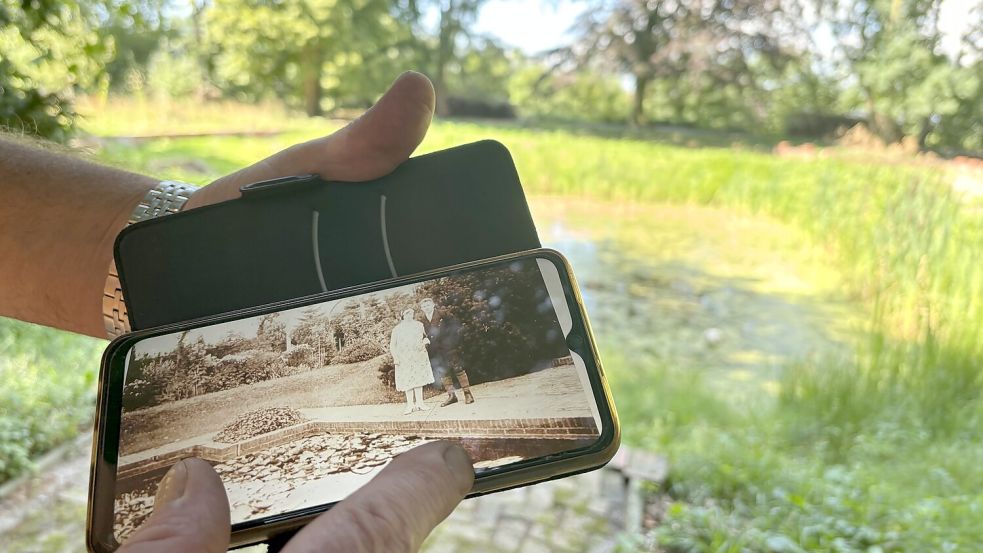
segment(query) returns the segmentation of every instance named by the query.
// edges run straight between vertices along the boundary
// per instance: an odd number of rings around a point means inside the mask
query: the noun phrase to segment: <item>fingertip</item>
[[[471,488],[474,474],[470,457],[461,447],[453,443],[441,441],[424,444],[399,455],[368,483],[339,504],[304,528],[289,544],[287,551],[296,552],[322,551],[323,543],[330,539],[336,548],[330,551],[376,551],[384,544],[395,550],[415,551],[437,524],[448,516]]]
[[[214,469],[212,465],[200,458],[193,457],[182,460],[189,476],[189,480],[200,486],[206,486],[211,489],[224,488],[220,477]]]
[[[448,442],[441,442],[445,447],[442,456],[448,469],[450,470],[458,486],[459,492],[463,495],[467,494],[472,488],[475,474],[474,473],[473,462],[470,456],[464,448],[459,445]]]
[[[440,479],[453,482],[454,494],[462,498],[471,490],[474,479],[473,461],[465,449],[456,443],[448,441],[435,441],[416,447],[397,456],[393,462],[397,471],[412,468],[419,468],[429,472],[434,471],[442,465],[448,472]]]
[[[417,71],[409,70],[400,74],[393,82],[389,90],[394,91],[409,98],[414,99],[420,104],[426,107],[432,112],[434,108],[436,95],[433,84],[427,76]]]
[[[161,503],[155,504],[153,513],[141,527],[128,539],[121,550],[129,553],[167,551],[181,551],[218,552],[227,550],[230,536],[230,515],[228,499],[220,477],[207,462],[196,458],[189,458],[179,462],[168,472],[169,482],[161,481],[168,488],[159,490],[157,496]]]

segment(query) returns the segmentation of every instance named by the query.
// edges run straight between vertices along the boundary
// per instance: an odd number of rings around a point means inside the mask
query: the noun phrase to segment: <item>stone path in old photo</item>
[[[555,481],[466,500],[434,532],[424,545],[424,553],[538,553],[542,552],[605,553],[614,551],[617,544],[630,539],[630,529],[641,525],[646,512],[640,485],[644,480],[661,481],[665,474],[665,462],[660,457],[643,454],[626,456],[624,448],[608,468]],[[89,458],[88,440],[80,440],[60,450],[61,459],[20,484],[0,499],[0,542],[5,550],[21,553],[83,553]],[[256,546],[241,551],[256,553],[266,552],[266,546]]]

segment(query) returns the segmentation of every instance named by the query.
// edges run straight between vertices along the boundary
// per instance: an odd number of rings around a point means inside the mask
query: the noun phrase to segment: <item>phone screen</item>
[[[457,441],[470,453],[479,477],[529,460],[592,446],[602,433],[602,420],[584,359],[566,345],[574,322],[565,278],[551,260],[530,256],[386,289],[146,338],[135,342],[126,355],[115,490],[114,534],[121,542],[151,514],[158,481],[180,459],[196,456],[212,464],[226,486],[234,525],[337,502],[365,484],[397,454],[433,440]]]

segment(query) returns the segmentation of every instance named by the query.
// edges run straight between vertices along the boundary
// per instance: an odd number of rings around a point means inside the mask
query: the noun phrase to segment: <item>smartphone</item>
[[[512,157],[502,143],[486,140],[411,158],[385,176],[366,182],[329,182],[313,175],[280,178],[244,186],[241,198],[152,219],[126,227],[117,238],[114,252],[131,329],[149,328],[355,286],[541,247]]]
[[[231,502],[233,546],[250,544],[303,525],[369,481],[397,454],[433,440],[451,440],[465,447],[475,463],[474,496],[595,469],[609,461],[619,445],[619,424],[577,286],[567,261],[556,251],[539,249],[416,275],[124,335],[111,342],[102,359],[86,540],[92,552],[112,551],[151,514],[158,481],[181,458],[198,457],[212,464],[222,479]]]

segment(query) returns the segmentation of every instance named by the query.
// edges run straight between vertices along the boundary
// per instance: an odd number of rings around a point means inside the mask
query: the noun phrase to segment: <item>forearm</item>
[[[156,181],[149,177],[95,164],[65,155],[16,143],[0,138],[0,315],[99,337],[107,335],[102,320],[102,295],[116,235],[125,226],[132,211]]]

